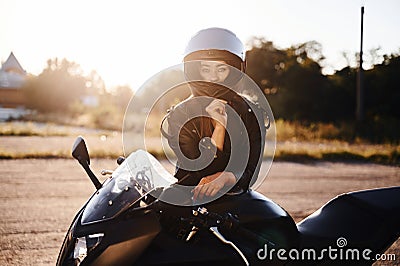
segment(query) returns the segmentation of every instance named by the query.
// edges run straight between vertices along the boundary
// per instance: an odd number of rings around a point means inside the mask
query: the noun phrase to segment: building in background
[[[26,102],[25,96],[22,88],[27,76],[26,72],[16,58],[12,51],[7,60],[2,63],[0,70],[0,120],[7,120],[11,118],[17,118],[21,116],[26,112],[25,108]]]

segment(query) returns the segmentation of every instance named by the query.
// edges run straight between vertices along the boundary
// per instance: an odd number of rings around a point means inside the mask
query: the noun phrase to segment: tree
[[[132,89],[128,86],[118,86],[112,91],[113,99],[114,104],[116,105],[118,109],[125,110],[127,107],[133,95],[133,93]]]
[[[67,112],[71,104],[75,101],[79,100],[81,96],[86,93],[86,80],[81,73],[83,73],[79,65],[64,59],[60,61],[56,58],[47,61],[47,66],[39,76],[31,79],[26,83],[24,91],[25,91],[28,101],[28,108],[34,109],[43,112],[53,112],[58,113]]]
[[[327,107],[327,102],[321,103],[324,99],[323,94],[327,92],[329,81],[321,72],[321,68],[320,64],[324,59],[321,50],[321,45],[314,41],[296,45],[284,50],[277,49],[272,42],[257,38],[252,41],[253,48],[247,53],[248,67],[248,74],[260,87],[266,95],[274,112],[275,116],[286,119],[318,120],[324,119],[322,110]]]

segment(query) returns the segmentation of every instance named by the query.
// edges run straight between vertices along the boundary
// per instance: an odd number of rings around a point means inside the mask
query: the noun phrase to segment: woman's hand
[[[205,196],[212,197],[216,195],[224,186],[229,185],[233,186],[236,182],[236,179],[232,172],[218,172],[217,173],[205,177],[201,179],[199,183],[193,190],[194,194],[193,199],[195,202],[197,198],[201,199]]]
[[[227,123],[227,114],[225,109],[226,103],[225,101],[217,99],[215,99],[205,108],[206,112],[210,115],[213,120],[219,123],[225,128]]]
[[[225,137],[225,133],[227,121],[227,114],[225,109],[226,103],[225,101],[217,99],[215,99],[205,108],[206,112],[211,116],[214,129],[213,133],[211,137],[212,140],[218,149],[222,151],[223,149]]]

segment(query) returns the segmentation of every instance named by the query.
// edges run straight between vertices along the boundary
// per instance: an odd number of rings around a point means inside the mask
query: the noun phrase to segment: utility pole
[[[356,96],[357,100],[356,115],[357,122],[362,122],[364,119],[364,83],[363,62],[363,22],[364,10],[364,6],[362,6],[361,9],[361,42],[360,46],[359,63],[358,75],[357,90]]]

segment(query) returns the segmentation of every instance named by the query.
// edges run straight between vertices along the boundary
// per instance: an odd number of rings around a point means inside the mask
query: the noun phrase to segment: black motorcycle
[[[57,265],[229,265],[371,265],[375,259],[396,241],[400,234],[400,187],[382,188],[348,193],[338,196],[327,203],[313,214],[296,224],[288,213],[274,202],[253,190],[234,195],[227,194],[207,204],[199,206],[188,204],[176,205],[168,203],[168,196],[180,197],[183,202],[192,200],[191,195],[181,191],[175,184],[174,177],[167,172],[155,158],[143,150],[139,150],[124,158],[120,157],[117,161],[119,165],[102,184],[90,169],[90,158],[84,141],[80,136],[74,144],[72,155],[83,167],[97,189],[75,217],[66,235],[57,260]],[[153,175],[162,175],[165,182],[161,182]]]

